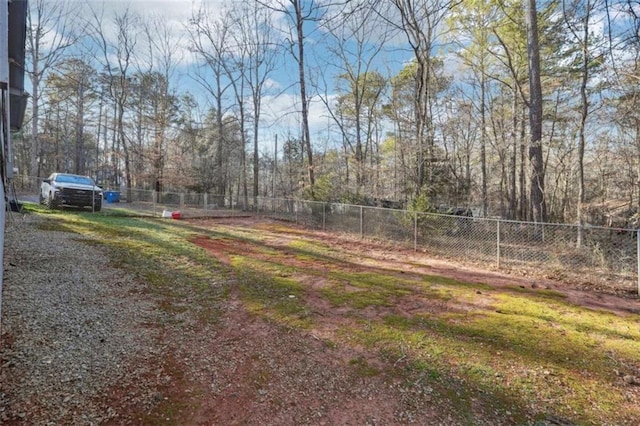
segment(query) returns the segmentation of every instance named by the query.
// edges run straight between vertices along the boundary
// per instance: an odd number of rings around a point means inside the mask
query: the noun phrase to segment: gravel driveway
[[[6,230],[0,364],[0,423],[33,424],[94,424],[118,418],[121,407],[110,407],[110,391],[149,375],[150,364],[134,361],[160,356],[151,344],[158,331],[147,324],[154,324],[157,313],[152,303],[139,297],[140,287],[131,276],[112,266],[96,247],[89,244],[76,234],[52,231],[40,231],[37,226],[41,219],[34,215],[21,216],[14,214],[8,217]],[[154,393],[152,389],[137,389],[129,396],[132,404],[153,403]]]

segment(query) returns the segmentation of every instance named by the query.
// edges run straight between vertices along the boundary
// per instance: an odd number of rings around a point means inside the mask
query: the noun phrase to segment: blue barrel
[[[118,191],[105,191],[104,194],[105,201],[108,203],[116,203],[120,201],[120,192]]]

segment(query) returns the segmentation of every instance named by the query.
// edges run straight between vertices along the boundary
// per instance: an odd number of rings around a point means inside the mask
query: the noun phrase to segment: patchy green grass
[[[477,404],[511,418],[515,424],[523,424],[553,415],[582,424],[620,423],[633,424],[640,411],[628,396],[628,389],[616,373],[639,363],[640,339],[637,315],[621,316],[570,305],[562,293],[555,290],[522,288],[516,285],[499,288],[486,283],[466,282],[440,276],[423,276],[421,280],[403,277],[396,271],[373,267],[350,272],[345,265],[356,264],[358,260],[325,245],[300,239],[287,245],[302,263],[294,274],[283,256],[274,256],[269,263],[249,268],[260,273],[260,282],[269,274],[274,281],[261,287],[271,290],[252,294],[252,301],[263,315],[270,310],[279,313],[270,317],[291,326],[291,315],[299,315],[305,308],[297,303],[310,289],[305,283],[305,277],[323,276],[327,283],[314,291],[336,308],[349,307],[348,316],[332,340],[338,348],[343,345],[363,345],[386,361],[389,369],[385,374],[395,374],[411,383],[418,379],[437,389],[472,423]],[[413,298],[427,300],[425,311],[417,309],[409,315],[397,310],[398,303]],[[361,376],[367,376],[369,364],[359,357],[350,361]],[[280,304],[288,293],[296,294],[295,307],[289,313]],[[322,317],[314,314],[312,328],[322,326]],[[371,318],[369,308],[376,308],[381,316]],[[322,272],[307,265],[314,261],[321,265]],[[277,281],[283,275],[287,277],[287,284]],[[384,373],[376,368],[375,375]]]
[[[640,367],[640,315],[619,315],[572,305],[560,291],[512,286],[500,288],[487,283],[466,282],[445,277],[407,275],[386,265],[365,267],[356,256],[305,236],[303,231],[282,226],[260,230],[211,223],[209,228],[181,222],[33,209],[44,216],[43,231],[74,231],[106,249],[114,263],[136,274],[166,300],[166,310],[180,312],[184,298],[194,296],[202,320],[216,321],[216,304],[229,296],[229,281],[236,281],[241,299],[251,312],[287,328],[290,332],[319,333],[330,350],[365,348],[367,357],[355,356],[346,361],[364,381],[376,375],[402,382],[415,398],[429,396],[446,401],[471,425],[480,413],[495,413],[514,424],[531,424],[553,415],[578,424],[636,424],[640,414],[640,391],[622,381],[620,374],[636,374]],[[190,241],[197,233],[243,243],[242,248],[229,253],[230,264],[222,264]],[[331,307],[322,313],[311,301],[318,300]],[[257,383],[268,379],[259,375]]]
[[[235,256],[232,263],[242,296],[246,302],[249,310],[254,313],[260,315],[289,327],[310,328],[312,324],[310,311],[303,300],[304,286],[294,279],[283,276],[283,272],[274,265],[246,257]]]
[[[330,301],[333,306],[349,306],[358,309],[374,306],[392,306],[394,302],[400,297],[412,294],[413,291],[409,280],[404,280],[394,276],[371,273],[336,271],[328,270],[327,275],[330,285],[321,290],[321,294]]]
[[[297,239],[287,244],[296,251],[298,258],[302,260],[316,260],[323,259],[333,261],[337,261],[342,254],[334,248],[321,242],[313,241],[302,239]]]
[[[58,231],[73,232],[85,237],[82,242],[103,247],[115,266],[125,269],[149,285],[149,290],[165,298],[160,306],[168,312],[178,313],[184,307],[185,299],[195,302],[191,307],[203,321],[217,321],[219,313],[218,303],[228,297],[229,289],[224,278],[228,271],[213,259],[203,250],[187,241],[196,233],[176,221],[126,217],[117,213],[111,214],[111,209],[103,214],[70,210],[49,210],[36,205],[30,205],[28,212],[35,212],[45,216],[39,227],[46,231]]]
[[[351,359],[348,364],[352,366],[356,369],[356,373],[361,377],[370,377],[377,376],[380,372],[378,369],[370,365],[368,361],[364,357],[360,357]]]
[[[366,325],[343,331],[343,338],[355,339],[373,350],[384,349],[385,353],[410,360],[407,368],[417,374],[426,369],[438,371],[436,383],[443,386],[461,378],[466,384],[466,391],[493,395],[492,405],[514,413],[519,409],[522,416],[526,411],[526,401],[533,401],[538,410],[535,414],[541,418],[548,413],[553,413],[580,423],[599,424],[616,419],[615,424],[631,424],[640,411],[626,397],[626,389],[617,376],[615,365],[638,365],[638,351],[640,347],[640,329],[637,316],[622,317],[602,312],[596,312],[557,302],[551,302],[505,293],[498,296],[495,305],[466,313],[418,314],[410,317],[394,314],[389,315],[379,322],[368,321]]]

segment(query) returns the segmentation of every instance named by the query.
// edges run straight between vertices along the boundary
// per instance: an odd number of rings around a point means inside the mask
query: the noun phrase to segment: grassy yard
[[[534,424],[556,419],[576,424],[637,424],[640,414],[640,386],[634,382],[640,375],[640,317],[636,314],[591,309],[570,303],[561,291],[515,284],[497,287],[491,282],[468,282],[428,273],[429,259],[419,264],[403,264],[375,258],[364,251],[345,251],[344,247],[287,224],[263,222],[252,228],[232,221],[183,221],[123,217],[115,210],[99,215],[75,212],[48,211],[36,206],[27,206],[30,211],[47,217],[42,228],[75,232],[103,247],[114,263],[131,272],[148,284],[149,292],[158,297],[167,313],[189,310],[201,321],[214,324],[222,318],[218,302],[237,296],[251,314],[282,327],[285,332],[317,337],[331,349],[356,348],[365,355],[351,357],[345,362],[364,380],[374,376],[404,383],[406,389],[415,389],[413,399],[428,397],[448,402],[469,425],[495,414],[512,419],[513,424]]]

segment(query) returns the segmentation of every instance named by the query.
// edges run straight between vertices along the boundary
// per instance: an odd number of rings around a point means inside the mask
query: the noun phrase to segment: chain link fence
[[[640,283],[638,269],[640,263],[638,234],[637,230],[561,224],[546,224],[430,213],[416,213],[403,210],[289,199],[257,198],[257,205],[251,196],[247,206],[236,197],[226,197],[213,194],[168,192],[132,189],[118,191],[117,202],[103,202],[104,209],[118,208],[130,214],[169,218],[176,211],[184,218],[257,215],[294,222],[309,228],[348,234],[391,242],[463,263],[480,264],[486,267],[537,273],[555,279],[573,281],[590,288],[619,292],[640,294]],[[38,188],[36,180],[14,180],[12,191],[19,200],[38,201]]]
[[[257,211],[261,214],[278,219],[290,220],[308,227],[334,232],[341,232],[358,235],[363,238],[371,238],[394,242],[435,255],[464,263],[481,264],[488,267],[540,274],[553,279],[574,281],[588,288],[627,293],[640,293],[640,282],[638,278],[639,253],[638,231],[631,229],[617,229],[604,227],[525,222],[430,213],[419,213],[384,208],[294,200],[260,198]]]

